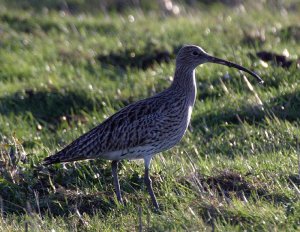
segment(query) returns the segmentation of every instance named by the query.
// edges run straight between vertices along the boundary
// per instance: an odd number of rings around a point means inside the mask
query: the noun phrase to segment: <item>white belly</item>
[[[154,155],[154,153],[156,149],[154,146],[148,146],[139,146],[131,148],[120,150],[108,152],[101,155],[100,157],[104,159],[111,160],[120,160],[127,159],[131,160],[136,159],[143,159],[145,156]]]

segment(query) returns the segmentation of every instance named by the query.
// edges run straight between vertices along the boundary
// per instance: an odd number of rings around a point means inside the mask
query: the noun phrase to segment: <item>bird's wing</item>
[[[101,158],[101,154],[148,144],[157,136],[158,127],[162,125],[167,117],[161,109],[163,103],[152,101],[144,101],[142,100],[126,107],[121,110],[90,131],[86,133],[74,141],[59,152],[43,160],[45,165],[62,162],[66,162],[85,159],[96,158]]]

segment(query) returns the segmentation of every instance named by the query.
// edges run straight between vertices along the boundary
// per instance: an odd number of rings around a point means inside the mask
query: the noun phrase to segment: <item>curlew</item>
[[[201,64],[210,62],[224,65],[238,69],[248,73],[255,77],[261,84],[263,81],[258,75],[240,65],[218,58],[212,56],[207,53],[200,47],[193,45],[186,45],[181,48],[176,58],[176,68],[172,84],[165,90],[151,97],[133,103],[125,107],[107,119],[95,128],[81,136],[56,154],[45,158],[43,164],[46,165],[57,163],[99,158],[112,160],[111,166],[115,191],[118,202],[123,203],[117,172],[119,161],[126,159],[130,160],[137,159],[144,159],[145,170],[144,177],[144,181],[152,201],[155,208],[159,210],[159,206],[152,188],[152,184],[149,174],[150,165],[152,157],[156,154],[172,147],[180,141],[185,133],[189,124],[196,97],[196,91],[195,68]]]

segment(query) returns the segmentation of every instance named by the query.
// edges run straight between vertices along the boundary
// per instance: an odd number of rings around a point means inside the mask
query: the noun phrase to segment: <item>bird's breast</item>
[[[193,105],[189,105],[181,109],[177,112],[177,116],[176,117],[172,117],[173,119],[172,123],[168,125],[164,125],[160,133],[163,135],[158,140],[160,144],[158,153],[160,151],[166,150],[176,145],[183,137],[186,132],[187,129],[190,122],[192,112],[193,108]]]

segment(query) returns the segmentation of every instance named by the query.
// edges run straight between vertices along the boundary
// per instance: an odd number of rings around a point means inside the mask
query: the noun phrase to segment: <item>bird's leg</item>
[[[118,170],[118,165],[119,161],[113,160],[111,166],[112,164],[112,172],[114,184],[115,191],[117,196],[117,198],[120,204],[123,204],[123,202],[121,194],[119,181],[118,177],[117,168]]]
[[[152,182],[149,175],[149,172],[151,160],[152,157],[147,156],[147,158],[146,156],[144,160],[145,162],[145,170],[144,181],[146,185],[148,193],[150,194],[154,207],[158,210],[159,208],[159,206],[156,199],[155,195],[153,191],[152,184]]]

